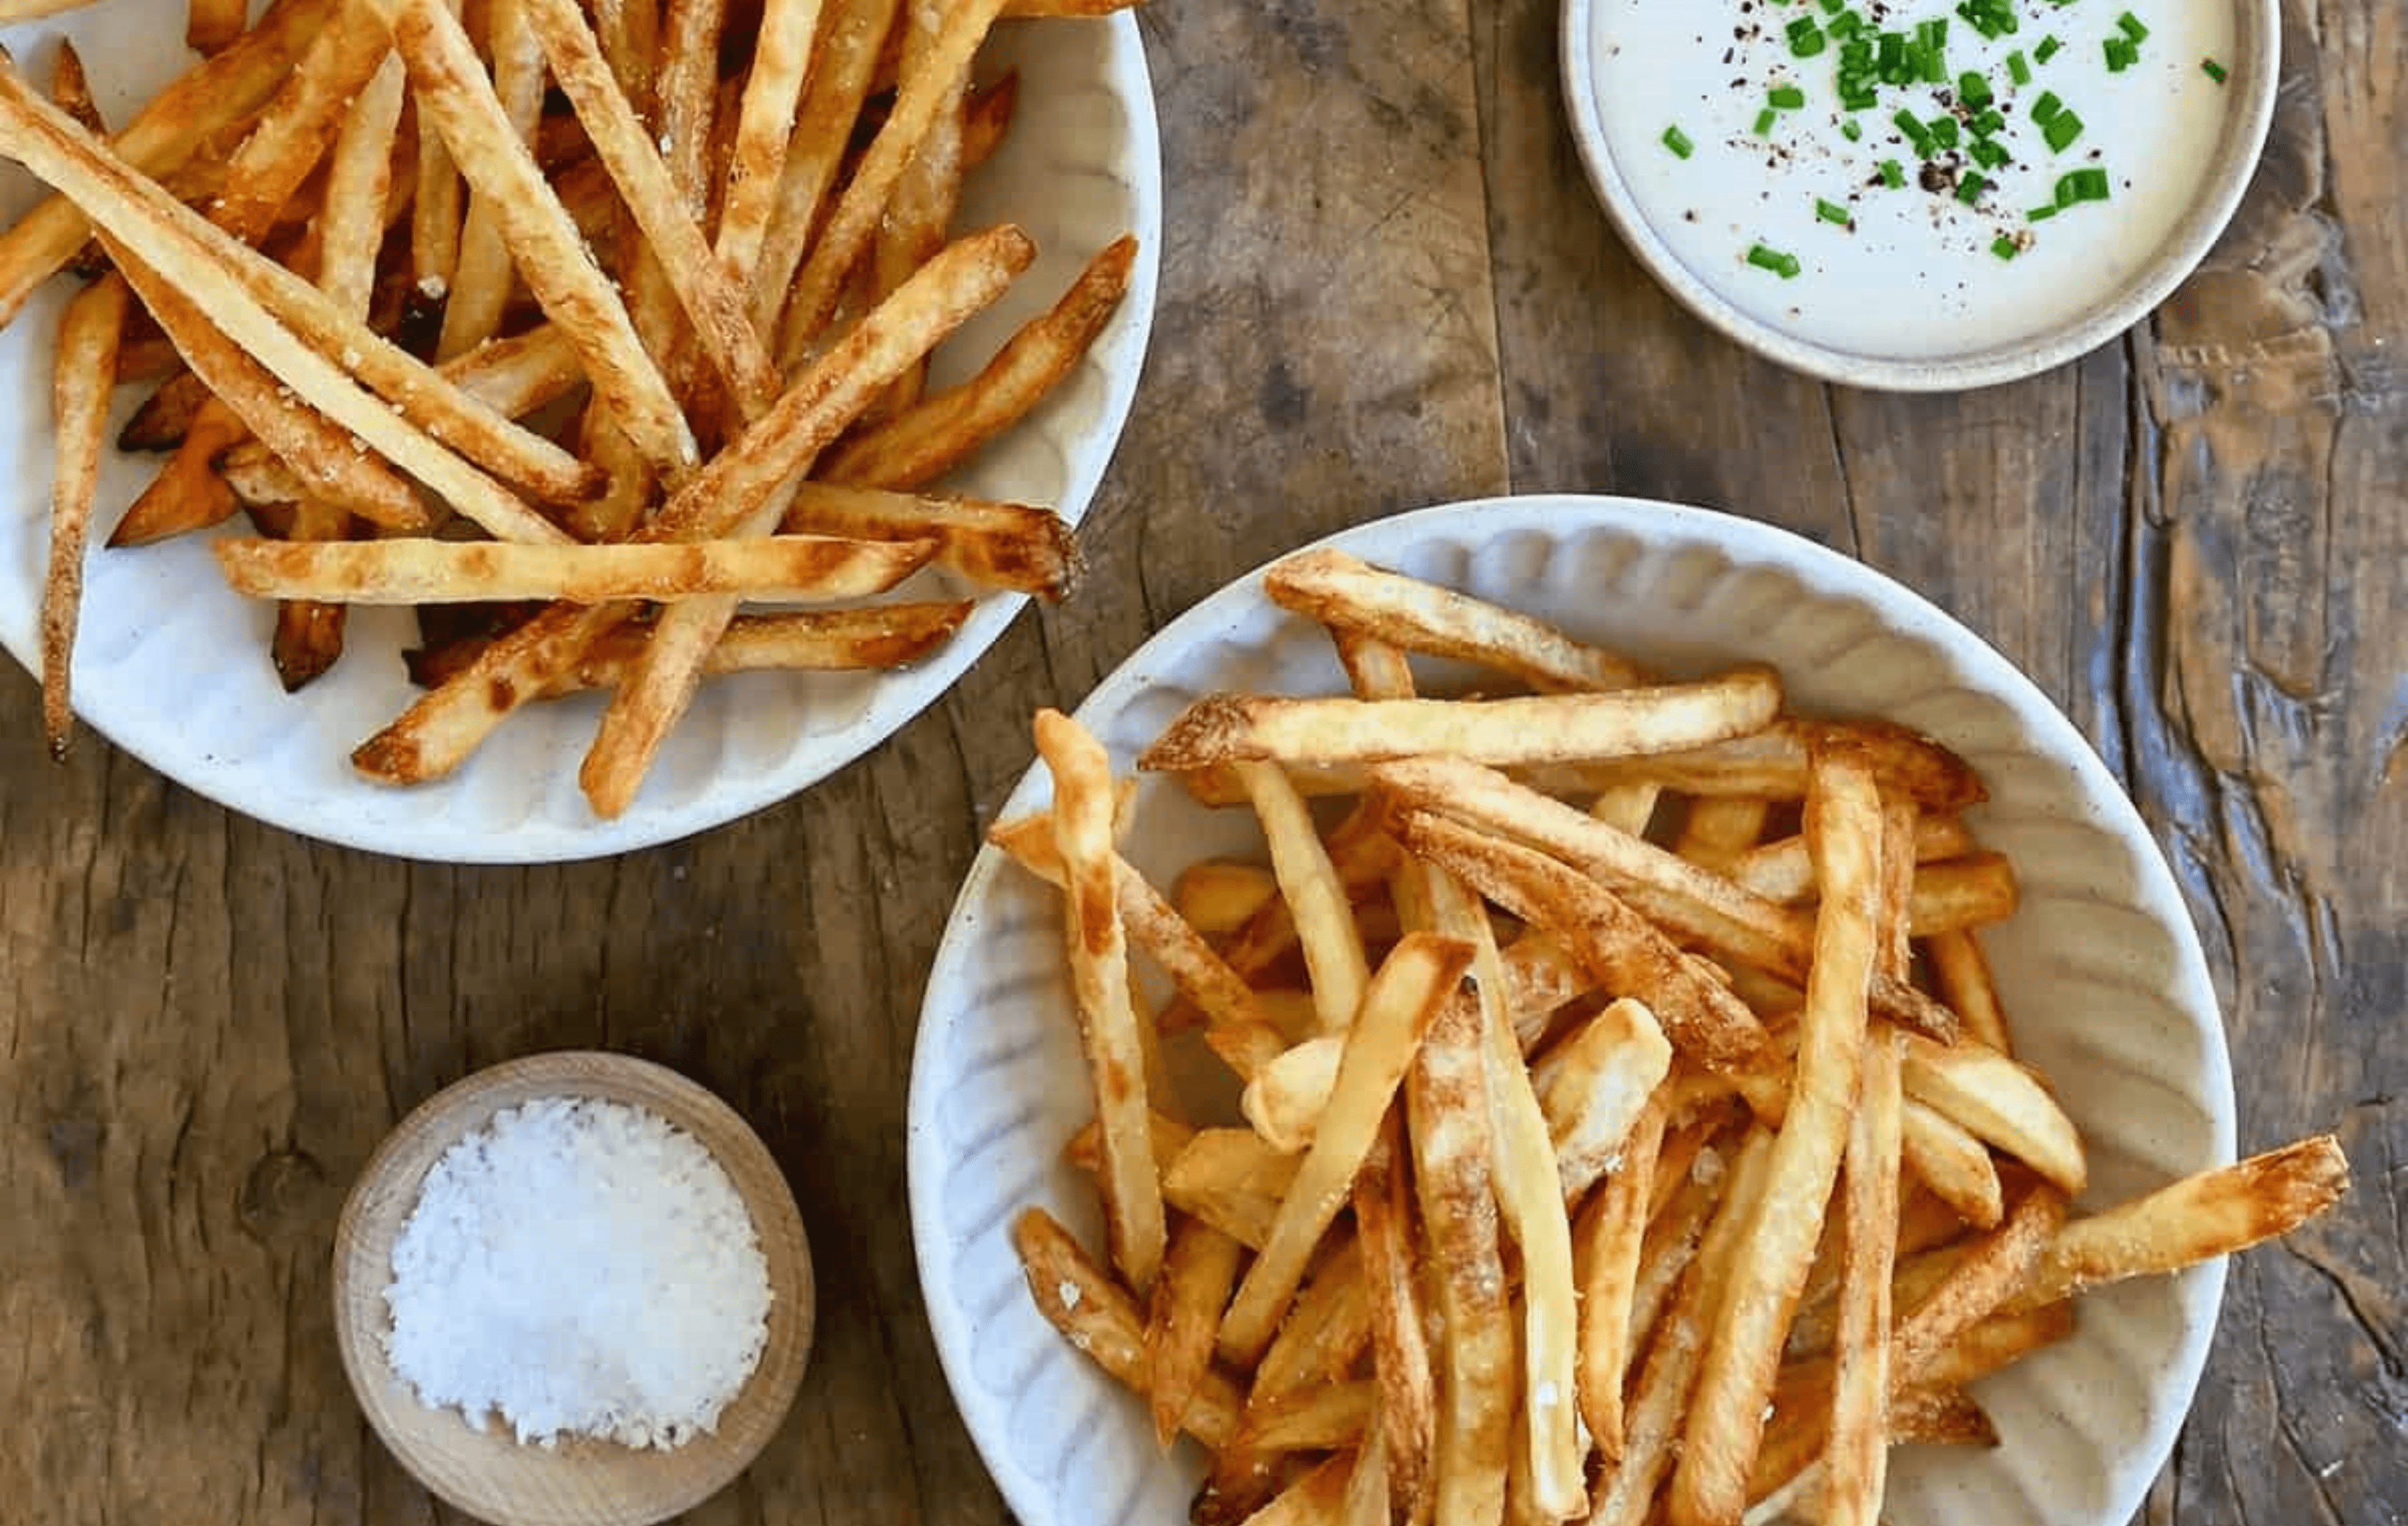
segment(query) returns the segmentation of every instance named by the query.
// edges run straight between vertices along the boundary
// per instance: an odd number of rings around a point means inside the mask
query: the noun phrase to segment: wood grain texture
[[[1029,758],[1027,715],[1077,698],[1151,632],[1231,576],[1320,532],[1424,502],[1513,488],[1615,490],[1713,503],[1799,529],[1906,579],[1987,636],[2064,704],[2135,794],[2177,869],[2229,1006],[2245,1146],[2335,1127],[2356,1163],[2356,1190],[2330,1219],[2239,1263],[2200,1403],[2143,1518],[2157,1526],[2386,1526],[2408,1517],[2408,1048],[2396,1035],[2408,997],[2408,618],[2400,609],[2408,532],[2408,13],[2391,0],[2286,0],[2285,85],[2273,140],[2240,218],[2206,268],[2127,340],[2030,382],[1955,397],[1885,397],[1823,387],[1745,355],[1675,308],[1612,238],[1578,171],[1557,96],[1551,0],[1285,0],[1257,7],[1152,1],[1140,14],[1163,118],[1168,216],[1156,336],[1129,429],[1082,535],[1091,572],[1070,603],[1022,620],[944,702],[810,795],[682,845],[563,869],[454,869],[321,847],[228,815],[86,734],[63,767],[47,759],[32,680],[0,674],[0,1401],[20,1421],[0,1454],[0,1496],[45,1521],[453,1522],[368,1435],[336,1360],[327,1263],[340,1200],[378,1141],[407,1109],[481,1064],[543,1048],[605,1046],[660,1060],[710,1086],[753,1123],[793,1182],[814,1248],[822,1317],[810,1372],[784,1428],[738,1485],[685,1518],[710,1526],[879,1520],[996,1526],[1007,1517],[953,1414],[919,1303],[904,1204],[904,1097],[924,974],[978,836]]]

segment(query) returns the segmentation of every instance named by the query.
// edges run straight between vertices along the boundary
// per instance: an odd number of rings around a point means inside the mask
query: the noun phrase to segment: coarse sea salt
[[[646,1109],[609,1101],[553,1097],[505,1110],[447,1151],[429,1173],[393,1250],[386,1350],[394,1371],[430,1407],[456,1407],[480,1427],[496,1411],[521,1442],[552,1447],[565,1434],[667,1449],[710,1430],[755,1368],[765,1345],[770,1299],[767,1264],[746,1207],[725,1172],[697,1141]]]

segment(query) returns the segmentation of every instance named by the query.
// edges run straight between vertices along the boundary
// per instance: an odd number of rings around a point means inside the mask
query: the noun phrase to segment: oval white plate
[[[917,667],[872,674],[752,673],[706,684],[626,813],[596,820],[577,788],[576,771],[602,711],[593,694],[529,708],[509,720],[452,779],[400,790],[357,777],[348,754],[414,698],[396,654],[416,638],[406,611],[355,611],[342,662],[298,696],[282,692],[266,657],[273,607],[227,591],[205,543],[190,539],[134,551],[92,551],[74,685],[81,720],[174,780],[233,809],[306,835],[396,856],[461,862],[545,862],[609,855],[673,840],[727,822],[801,790],[866,752],[935,700],[993,643],[1027,600],[1018,594],[987,597],[946,646]],[[1027,420],[953,475],[961,491],[1052,506],[1074,523],[1083,512],[1111,455],[1137,384],[1154,310],[1161,229],[1160,147],[1149,78],[1136,23],[1126,16],[1002,22],[980,57],[980,77],[1020,71],[1018,113],[1000,152],[968,185],[959,226],[1017,221],[1039,244],[1039,259],[1000,303],[968,325],[931,363],[939,381],[967,376],[1019,324],[1047,308],[1096,252],[1126,231],[1140,242],[1126,298],[1078,369]],[[51,468],[50,355],[68,281],[52,281],[0,338],[0,635],[19,661],[35,669]],[[55,34],[72,36],[92,71],[104,112],[119,122],[182,65],[180,9],[153,0],[105,0],[86,11],[0,32],[0,41],[40,78]],[[106,459],[96,541],[155,469],[155,457]],[[21,170],[0,165],[0,217],[13,219],[39,190]],[[927,574],[904,594],[957,597],[965,590]]]
[[[1788,367],[1832,382],[1893,390],[1960,390],[2015,380],[2071,359],[2115,337],[2164,299],[2200,263],[2240,203],[2272,119],[2281,29],[2278,0],[2071,0],[2061,6],[2021,7],[2021,31],[1985,44],[1943,3],[1927,12],[1951,21],[1949,77],[1989,58],[2008,122],[2000,140],[2030,151],[1984,176],[1996,183],[1982,213],[1920,189],[1891,191],[1869,184],[1883,158],[1898,158],[1910,178],[1919,159],[1890,121],[1902,103],[1928,118],[1940,108],[1928,87],[1881,88],[1879,108],[1858,113],[1862,141],[1842,139],[1832,82],[1838,42],[1810,59],[1793,59],[1782,31],[1808,10],[1725,0],[1563,0],[1560,65],[1570,125],[1590,180],[1620,238],[1666,289],[1710,326]],[[2079,206],[2029,227],[2031,246],[2005,262],[1989,249],[1995,236],[2026,228],[2021,211],[2050,200],[2057,175],[2090,165],[2094,150],[2114,178],[2111,203]],[[2029,112],[2045,90],[2076,110],[2086,131],[2060,154],[2042,146]],[[2109,75],[2100,46],[2128,12],[2152,29],[2132,68]],[[2003,58],[2055,34],[2064,46],[2026,87],[2011,87]],[[1770,85],[1796,82],[1808,103],[1755,131]],[[1789,281],[1746,263],[1756,242],[1796,255],[1803,272]],[[1818,197],[1853,212],[1845,230],[1817,216]],[[1677,125],[1695,146],[1684,161],[1661,141]],[[1892,8],[1885,25],[1910,31],[1926,13]],[[2229,71],[2220,86],[2201,70],[2208,56]]]
[[[2022,874],[2022,910],[1985,941],[2025,1057],[2049,1075],[2091,1144],[2092,1202],[2113,1202],[2233,1156],[2233,1098],[2223,1032],[2202,957],[2173,881],[2138,814],[2080,734],[2012,664],[1928,603],[1864,566],[1772,527],[1702,511],[1623,498],[1504,498],[1426,510],[1343,532],[1328,540],[1365,558],[1530,612],[1678,673],[1745,657],[1780,666],[1801,709],[1887,716],[1954,746],[1983,772],[1993,794],[1974,820],[1985,842],[2013,856]],[[1061,955],[1057,898],[988,848],[974,862],[934,963],[917,1040],[909,1105],[910,1207],[924,1292],[942,1360],[968,1428],[1017,1519],[1030,1526],[1122,1526],[1182,1519],[1201,1472],[1193,1446],[1158,1453],[1143,1409],[1046,1325],[1030,1302],[1008,1237],[1013,1214],[1041,1203],[1100,1245],[1093,1187],[1062,1163],[1063,1144],[1091,1114]],[[2077,1336],[1982,1384],[1979,1394],[2005,1440],[1996,1452],[1900,1451],[1885,1518],[1903,1526],[2124,1526],[2171,1447],[2204,1360],[2224,1283],[2221,1263],[2086,1298]],[[1124,770],[1168,718],[1207,690],[1342,693],[1344,679],[1320,629],[1268,604],[1252,576],[1221,590],[1166,628],[1102,684],[1078,711]],[[1162,779],[1142,775],[1126,852],[1155,883],[1213,853],[1261,853],[1249,813],[1206,811]],[[1040,768],[1020,782],[1006,814],[1041,808],[1051,786]]]

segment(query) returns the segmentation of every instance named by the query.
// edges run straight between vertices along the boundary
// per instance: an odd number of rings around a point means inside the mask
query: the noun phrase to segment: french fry
[[[2045,1306],[2089,1288],[2136,1276],[2165,1274],[2287,1233],[2337,1202],[2347,1188],[2348,1162],[2334,1137],[2321,1134],[2259,1154],[2229,1166],[2197,1173],[2105,1211],[2070,1221],[2056,1234],[2009,1307],[2013,1313]]]
[[[248,19],[248,6],[241,0],[187,0],[186,44],[195,51],[207,55],[222,51],[244,32]]]
[[[935,108],[927,131],[911,153],[887,201],[864,264],[871,288],[882,294],[890,290],[943,241],[953,219],[961,193],[968,78],[965,73]],[[900,73],[917,73],[941,39],[942,10],[914,6],[906,17]],[[919,400],[924,388],[925,363],[896,379],[872,416],[884,417]]]
[[[1438,1427],[1438,1393],[1422,1311],[1420,1282],[1412,1260],[1412,1216],[1408,1164],[1398,1114],[1392,1109],[1378,1147],[1354,1183],[1353,1201],[1371,1321],[1375,1373],[1381,1392],[1377,1433],[1387,1476],[1387,1494],[1398,1526],[1427,1526],[1432,1506],[1432,1463]]]
[[[110,548],[138,546],[212,526],[232,516],[240,506],[229,484],[211,468],[210,461],[240,440],[257,444],[261,459],[276,467],[280,496],[263,501],[294,502],[305,496],[300,481],[266,446],[250,439],[251,429],[201,382],[204,396],[170,460],[129,507],[109,536]],[[218,355],[229,349],[223,336],[203,324],[186,328],[186,338]],[[265,406],[282,407],[282,398]]]
[[[123,281],[105,278],[70,300],[62,316],[52,370],[52,406],[58,444],[51,493],[50,535],[40,611],[41,674],[45,732],[53,757],[64,759],[73,733],[72,666],[82,596],[84,563],[118,349],[129,306],[129,293]]]
[[[1656,929],[1604,888],[1541,854],[1481,834],[1449,820],[1417,812],[1408,812],[1398,822],[1399,837],[1412,851],[1455,874],[1518,916],[1558,936],[1593,979],[1610,990],[1649,990],[1654,1013],[1673,1044],[1711,1069],[1739,1064],[1762,1046],[1765,1032],[1752,1013],[1697,968]]]
[[[1794,835],[1751,848],[1727,867],[1729,877],[1754,893],[1786,905],[1810,904],[1815,893],[1813,866],[1804,836]],[[1976,842],[1958,816],[1918,809],[1914,824],[1915,858],[1919,866],[1978,852]]]
[[[1257,1133],[1276,1149],[1291,1152],[1308,1148],[1336,1083],[1339,1064],[1345,1046],[1342,1033],[1322,1033],[1282,1051],[1248,1074],[1240,1100],[1240,1111]]]
[[[876,488],[914,489],[932,482],[1027,414],[1086,353],[1125,295],[1137,251],[1134,238],[1124,235],[1096,254],[1053,308],[1019,330],[976,376],[956,387],[928,396],[887,421],[867,429],[832,453],[824,473],[832,481]]]
[[[727,593],[768,600],[855,597],[885,592],[924,564],[935,549],[931,542],[866,542],[814,537],[775,537],[757,540],[598,545],[530,545],[503,542],[388,539],[366,542],[298,542],[223,538],[211,545],[231,587],[253,597],[329,599],[359,604],[561,599],[588,604],[618,599],[676,599]]]
[[[1013,1221],[1012,1236],[1034,1301],[1042,1315],[1109,1375],[1134,1390],[1142,1391],[1145,1376],[1144,1323],[1135,1299],[1082,1250],[1067,1230],[1041,1209],[1031,1208]],[[1207,1369],[1182,1413],[1182,1427],[1210,1447],[1224,1447],[1236,1432],[1243,1406],[1243,1397],[1224,1373]]]
[[[1619,655],[1572,639],[1542,622],[1490,603],[1376,568],[1344,553],[1323,549],[1293,555],[1274,565],[1265,575],[1264,591],[1276,604],[1333,626],[1372,636],[1405,650],[1481,664],[1543,689],[1602,690],[1630,687],[1642,682],[1638,669]]]
[[[819,25],[822,0],[770,0],[766,4],[741,99],[714,248],[717,258],[747,292],[778,204],[778,193]]]
[[[2019,893],[2011,862],[2002,855],[1984,852],[1922,867],[1915,872],[1910,902],[1911,928],[1914,937],[1929,938],[1968,930],[2007,919],[2016,909]]]
[[[1260,1357],[1300,1279],[1312,1248],[1344,1200],[1350,1184],[1376,1135],[1381,1116],[1419,1047],[1424,1031],[1469,967],[1472,950],[1457,941],[1416,934],[1400,943],[1374,976],[1350,1031],[1326,1112],[1283,1202],[1271,1237],[1245,1275],[1222,1324],[1218,1347],[1231,1361],[1251,1362]]]
[[[1108,758],[1099,743],[1068,717],[1045,710],[1034,723],[1038,748],[1054,777],[1054,833],[1065,877],[1065,941],[1078,999],[1081,1032],[1101,1130],[1104,1168],[1100,1175],[1114,1264],[1136,1290],[1149,1289],[1165,1252],[1166,1224],[1148,1124],[1147,1088],[1114,886],[1112,821],[1114,794]]]
[[[1182,1218],[1169,1233],[1163,1272],[1155,1282],[1145,1338],[1143,1368],[1158,1445],[1168,1447],[1179,1432],[1190,1404],[1211,1369],[1213,1340],[1223,1308],[1235,1283],[1244,1248],[1236,1240],[1198,1219]]]
[[[844,160],[854,125],[870,93],[882,51],[899,12],[899,0],[826,0],[809,79],[787,144],[775,202],[752,271],[752,315],[756,328],[765,335],[775,334],[810,237],[822,221],[822,207]]]
[[[1299,698],[1220,695],[1196,701],[1140,756],[1140,769],[1183,771],[1227,759],[1363,763],[1440,754],[1494,766],[1673,749],[1746,732],[1769,723],[1780,701],[1780,683],[1768,669],[1749,669],[1706,683],[1585,694],[1461,701]]]
[[[691,468],[699,458],[694,436],[661,374],[639,342],[625,311],[525,146],[516,137],[459,22],[438,0],[365,0],[386,25],[395,49],[408,61],[421,122],[432,122],[467,182],[495,206],[521,272],[543,308],[563,329],[612,417],[651,461],[666,469]]]
[[[1987,797],[1980,778],[1963,760],[1932,739],[1893,723],[1858,719],[1840,723],[1792,716],[1742,736],[1688,749],[1596,762],[1582,778],[1592,789],[1627,782],[1646,782],[1700,797],[1736,794],[1788,801],[1803,800],[1809,786],[1811,756],[1817,746],[1843,742],[1866,755],[1884,792],[1908,796],[1927,812],[1959,813]]]
[[[1322,1257],[1255,1368],[1245,1430],[1252,1432],[1260,1407],[1342,1380],[1353,1370],[1371,1341],[1371,1309],[1364,1279],[1362,1250],[1358,1240],[1332,1238],[1337,1247]]]
[[[134,413],[119,434],[116,443],[120,452],[147,452],[173,449],[188,430],[200,405],[211,396],[205,382],[188,369],[179,369],[165,379]]]
[[[1638,782],[1608,785],[1597,793],[1588,812],[1594,818],[1630,836],[1643,836],[1648,829],[1662,793],[1660,786],[1651,783]]]
[[[88,75],[80,55],[70,38],[61,37],[54,54],[50,93],[52,102],[86,130],[99,137],[107,137],[108,129],[91,90]]]
[[[1054,602],[1067,596],[1081,565],[1069,527],[1052,511],[950,495],[909,495],[815,482],[800,484],[779,527],[783,531],[845,535],[862,539],[935,539],[939,544],[938,562],[983,585],[1032,593]]]
[[[388,51],[384,40],[350,0],[346,0],[329,26],[316,37],[229,160],[222,186],[208,209],[208,222],[243,243],[256,243],[269,232],[277,217],[333,143],[351,104],[377,72]]]
[[[1171,1205],[1206,1221],[1251,1249],[1259,1250],[1268,1244],[1274,1220],[1293,1181],[1301,1158],[1281,1153],[1248,1129],[1209,1129],[1197,1130],[1169,1159],[1162,1178],[1162,1192]]]
[[[731,624],[707,659],[705,672],[713,676],[762,670],[849,670],[893,668],[918,659],[951,637],[974,608],[968,601],[886,603],[853,608],[741,616]],[[577,663],[558,679],[552,696],[616,685],[639,655],[645,632],[624,626],[595,641]],[[449,679],[473,661],[483,642],[456,653],[404,653],[413,682],[427,687]]]
[[[342,603],[313,599],[295,599],[280,602],[270,643],[269,658],[284,690],[294,692],[321,677],[340,657],[348,621],[348,608]],[[349,532],[352,518],[347,511],[314,499],[297,501],[287,538],[298,541],[325,541],[337,540]]]
[[[1584,1205],[1574,1224],[1575,1265],[1581,1287],[1577,1382],[1581,1414],[1603,1460],[1610,1467],[1621,1458],[1624,1444],[1625,1389],[1633,1341],[1633,1306],[1647,1229],[1650,1190],[1655,1179],[1667,1123],[1667,1104],[1660,1095],[1651,1101],[1632,1127],[1619,1161]]]
[[[1913,799],[1893,794],[1882,798],[1875,975],[1904,984],[1912,973],[1911,915],[1914,891],[1918,873],[1914,844],[1914,823],[1920,813]]]
[[[1370,980],[1369,967],[1351,914],[1351,901],[1306,807],[1281,770],[1268,764],[1240,764],[1240,772],[1264,831],[1284,903],[1296,924],[1322,1031],[1340,1033],[1354,1022]]]
[[[1235,932],[1279,892],[1275,874],[1258,865],[1218,860],[1205,860],[1182,870],[1172,883],[1171,899],[1180,913],[1200,934],[1210,937]]]
[[[435,353],[438,360],[449,362],[497,336],[518,276],[503,233],[504,209],[487,194],[471,192],[458,230],[458,246]],[[538,126],[547,81],[544,53],[531,26],[525,0],[488,0],[486,27],[494,94],[510,130],[523,142],[531,142]]]
[[[1917,1035],[1908,1035],[1905,1061],[1907,1093],[1981,1139],[2025,1162],[2071,1197],[2086,1187],[2086,1167],[2082,1142],[2074,1127],[2032,1072],[1996,1051],[1980,1045],[1942,1046]]]
[[[1355,1455],[1350,1451],[1333,1454],[1283,1490],[1270,1503],[1246,1516],[1247,1526],[1336,1526],[1354,1469]]]
[[[1490,1180],[1492,1156],[1480,1010],[1469,999],[1445,1002],[1426,1037],[1407,1084],[1407,1112],[1413,1182],[1426,1235],[1439,1332],[1440,1403],[1430,1511],[1437,1526],[1461,1526],[1500,1519],[1512,1446],[1515,1345],[1499,1254],[1497,1203]]]
[[[1925,943],[1936,986],[1946,1004],[1958,1015],[1967,1038],[2002,1054],[2012,1055],[2011,1038],[1988,962],[1976,933],[1969,929],[1939,934]]]
[[[1539,1094],[1555,1153],[1561,1194],[1566,1202],[1576,1202],[1622,1159],[1626,1142],[1670,1067],[1672,1049],[1651,1011],[1636,999],[1623,998],[1612,1002],[1551,1052]]]
[[[2003,1193],[1997,1170],[1985,1144],[1967,1129],[1921,1101],[1910,1097],[1903,1112],[1904,1158],[1912,1173],[1964,1220],[1978,1229],[1995,1228],[2004,1213]]]
[[[1867,1038],[1859,1104],[1849,1125],[1842,1189],[1843,1208],[1839,1352],[1833,1390],[1823,1526],[1875,1526],[1885,1490],[1889,1442],[1891,1288],[1899,1215],[1901,1095],[1899,1033],[1883,1027]],[[1891,830],[1891,818],[1885,814],[1885,833]]]
[[[1377,1397],[1376,1386],[1367,1381],[1333,1382],[1285,1390],[1271,1404],[1250,1406],[1229,1451],[1250,1450],[1257,1454],[1325,1450],[1357,1446],[1364,1438]]]
[[[1705,797],[1692,802],[1681,834],[1673,848],[1675,856],[1716,872],[1727,873],[1738,859],[1759,842],[1771,802],[1764,799],[1737,795]]]
[[[919,61],[921,66],[902,81],[886,119],[813,239],[787,302],[775,351],[780,366],[791,369],[805,358],[837,308],[845,280],[870,241],[891,192],[941,108],[967,77],[973,53],[984,39],[1003,0],[948,0],[939,37]],[[908,485],[871,482],[863,485]]]
[[[1786,1330],[1807,1274],[1838,1171],[1858,1087],[1872,967],[1881,819],[1873,773],[1866,759],[1852,751],[1826,750],[1815,754],[1806,824],[1822,889],[1792,1100],[1774,1144],[1758,1231],[1733,1273],[1722,1321],[1700,1371],[1670,1495],[1670,1518],[1681,1526],[1735,1522],[1746,1507],[1748,1478]]]

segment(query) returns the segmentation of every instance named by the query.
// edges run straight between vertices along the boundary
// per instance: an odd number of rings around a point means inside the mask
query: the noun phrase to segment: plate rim
[[[416,862],[466,866],[545,865],[581,862],[675,843],[730,825],[806,792],[871,753],[954,691],[1032,601],[1029,594],[1000,589],[983,594],[944,648],[918,663],[874,675],[879,684],[849,724],[809,739],[809,756],[797,766],[744,771],[727,763],[707,787],[676,803],[648,807],[642,796],[619,817],[558,823],[533,813],[506,830],[489,831],[450,824],[439,802],[408,816],[344,809],[340,798],[315,798],[299,808],[274,770],[234,760],[174,756],[155,735],[131,735],[119,712],[78,694],[74,723],[174,785],[239,816],[328,845]],[[1012,24],[1104,27],[1102,84],[1124,111],[1131,152],[1114,170],[1125,176],[1137,249],[1122,307],[1093,355],[1111,354],[1096,431],[1082,461],[1075,449],[1055,511],[1073,527],[1085,520],[1132,415],[1156,319],[1164,221],[1161,135],[1151,71],[1134,14],[1123,9],[1107,16],[1052,18]],[[0,621],[0,645],[39,683],[39,583],[32,591],[26,646]],[[379,801],[423,787],[383,785],[351,774],[362,801]],[[0,31],[44,25],[60,18],[38,18]]]
[[[2168,298],[2198,268],[2232,220],[2254,180],[2272,123],[2281,77],[2281,0],[2231,0],[2243,46],[2227,83],[2241,105],[2226,130],[2229,147],[2168,241],[2128,285],[2041,336],[1944,358],[1903,358],[1867,354],[1805,339],[1744,310],[1716,292],[1678,256],[1636,206],[1601,119],[1588,35],[1597,0],[1563,0],[1555,36],[1565,114],[1585,178],[1617,236],[1650,277],[1693,316],[1732,341],[1791,369],[1827,382],[1900,393],[1970,391],[2022,380],[2079,358],[2129,329]]]
[[[1329,547],[1376,561],[1433,525],[1478,514],[1491,521],[1493,537],[1532,528],[1550,535],[1604,527],[1681,540],[1790,568],[1804,581],[1892,615],[1899,628],[1925,633],[1961,658],[1973,686],[1996,697],[2034,730],[2035,753],[2070,763],[2086,798],[2100,802],[2103,826],[2133,845],[2143,912],[2167,929],[2179,972],[2167,1000],[2195,1019],[2208,1077],[2209,1152],[2217,1164],[2237,1158],[2238,1107],[2222,1014],[2200,939],[2162,847],[2093,745],[2036,683],[1986,639],[1911,587],[1867,564],[1776,525],[1696,505],[1608,494],[1502,494],[1438,503],[1359,523],[1277,554],[1210,593],[1149,638],[1095,685],[1072,712],[1083,725],[1124,706],[1154,678],[1165,655],[1201,644],[1237,611],[1260,601],[1263,572],[1285,557]],[[1009,861],[1000,849],[983,843],[966,872],[929,964],[915,1031],[906,1112],[907,1204],[921,1292],[939,1365],[974,1447],[1015,1518],[1029,1526],[1047,1526],[1058,1514],[1011,1452],[1008,1425],[968,1368],[973,1328],[950,1293],[953,1269],[966,1245],[946,1232],[939,1198],[953,1163],[935,1158],[938,1027],[955,1029],[939,1010],[939,979],[982,934],[976,909]],[[2111,1522],[2128,1519],[2167,1461],[2191,1410],[2220,1321],[2230,1258],[2226,1256],[2177,1274],[2194,1314],[2164,1380],[2171,1404],[2126,1456],[2145,1463],[2113,1470]],[[1051,789],[1040,760],[1032,760],[996,811],[996,820],[1030,809]]]

